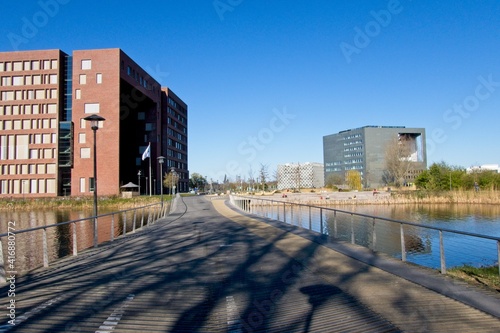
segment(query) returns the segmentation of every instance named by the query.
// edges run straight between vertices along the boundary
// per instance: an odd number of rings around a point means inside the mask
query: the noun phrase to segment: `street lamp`
[[[141,188],[140,183],[141,185],[140,180],[141,174],[141,170],[139,170],[137,174],[138,176],[138,193],[139,197],[141,193],[140,190],[140,186]]]
[[[159,156],[158,158],[157,156],[158,162],[160,165],[160,179],[161,197],[161,207],[163,207],[163,173],[162,168],[164,163],[165,157],[161,156]]]
[[[97,247],[98,242],[97,223],[97,217],[98,213],[97,204],[97,164],[96,141],[96,133],[98,129],[99,121],[103,121],[106,119],[96,114],[93,114],[82,119],[90,121],[91,125],[91,129],[93,130],[94,141],[93,146],[94,144],[93,151],[93,167],[94,189],[93,198],[94,196],[93,204],[94,226],[94,247]]]

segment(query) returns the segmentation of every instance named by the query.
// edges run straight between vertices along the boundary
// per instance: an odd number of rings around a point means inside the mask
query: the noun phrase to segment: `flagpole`
[[[150,178],[149,176],[149,181],[150,185],[149,183],[150,197],[152,194],[152,183],[151,166],[151,150],[149,153],[150,157],[149,158],[149,172]]]

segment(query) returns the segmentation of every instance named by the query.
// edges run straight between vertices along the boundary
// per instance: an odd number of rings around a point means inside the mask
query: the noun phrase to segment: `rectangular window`
[[[32,85],[32,77],[31,75],[27,75],[26,77],[25,75],[25,85]]]
[[[98,84],[102,84],[102,75],[101,73],[97,73],[96,76],[96,83]]]
[[[31,65],[30,61],[25,61],[24,64],[24,71],[28,71],[31,70]]]
[[[80,178],[80,183],[79,181],[80,187],[79,189],[80,193],[84,193],[85,191],[85,178]]]
[[[87,113],[99,113],[100,111],[100,104],[98,103],[85,103],[84,106],[84,112]]]
[[[55,74],[50,74],[49,79],[49,83],[52,84],[57,84],[58,78],[59,77]]]
[[[90,177],[89,180],[89,190],[90,192],[94,192],[95,186],[95,182],[93,177]]]
[[[11,86],[11,77],[9,76],[4,76],[3,78],[2,76],[1,86]]]
[[[57,105],[55,104],[48,104],[47,107],[47,113],[52,114],[56,114],[57,112]]]
[[[85,74],[81,74],[79,77],[79,83],[82,84],[86,84],[86,76]]]
[[[35,90],[35,99],[45,99],[45,90],[40,89],[36,89],[38,90]]]
[[[41,83],[41,75],[33,75],[33,85],[40,85]]]
[[[76,89],[75,92],[75,99],[81,99],[81,91],[80,89]]]
[[[31,66],[32,70],[39,70],[40,68],[40,62],[37,60],[33,61],[32,60]]]
[[[22,71],[23,67],[23,63],[19,61],[17,61],[13,63],[13,70],[16,71]]]
[[[44,60],[43,63],[43,69],[47,70],[50,69],[50,60]]]
[[[16,76],[12,77],[12,85],[17,86],[25,85],[24,84],[24,77],[22,76]]]
[[[84,133],[79,133],[78,138],[78,143],[82,144],[85,143],[86,143],[86,134]]]
[[[51,69],[58,69],[58,61],[56,60],[51,60]]]
[[[91,153],[90,152],[90,148],[81,148],[80,151],[80,158],[85,159],[91,158],[90,157]]]
[[[90,70],[92,66],[92,61],[89,59],[84,59],[86,60],[82,60],[81,65],[81,69],[84,70]]]
[[[55,190],[55,179],[47,179],[47,193],[56,193]]]

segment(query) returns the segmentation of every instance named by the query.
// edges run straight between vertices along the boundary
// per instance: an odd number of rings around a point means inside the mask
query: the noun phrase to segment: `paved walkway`
[[[442,294],[465,299],[486,299],[480,306],[493,313],[500,308],[500,299],[494,295],[480,293],[464,285],[455,285],[446,277],[405,268],[409,266],[342,244],[330,244],[322,237],[306,231],[237,213],[226,205],[224,200],[208,200],[202,196],[185,198],[178,202],[174,213],[144,231],[133,234],[102,247],[84,252],[80,256],[59,261],[48,269],[41,269],[16,280],[16,296],[8,299],[8,286],[0,289],[0,312],[5,311],[0,332],[384,332],[500,332],[500,315],[491,315]],[[17,326],[8,325],[7,306],[10,299],[15,299]],[[392,273],[404,274],[432,282],[429,289]]]

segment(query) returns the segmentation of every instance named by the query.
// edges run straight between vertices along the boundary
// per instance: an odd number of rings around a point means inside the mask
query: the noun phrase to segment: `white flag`
[[[150,142],[148,146],[149,147],[147,147],[142,156],[142,160],[145,160],[146,158],[150,158]]]

